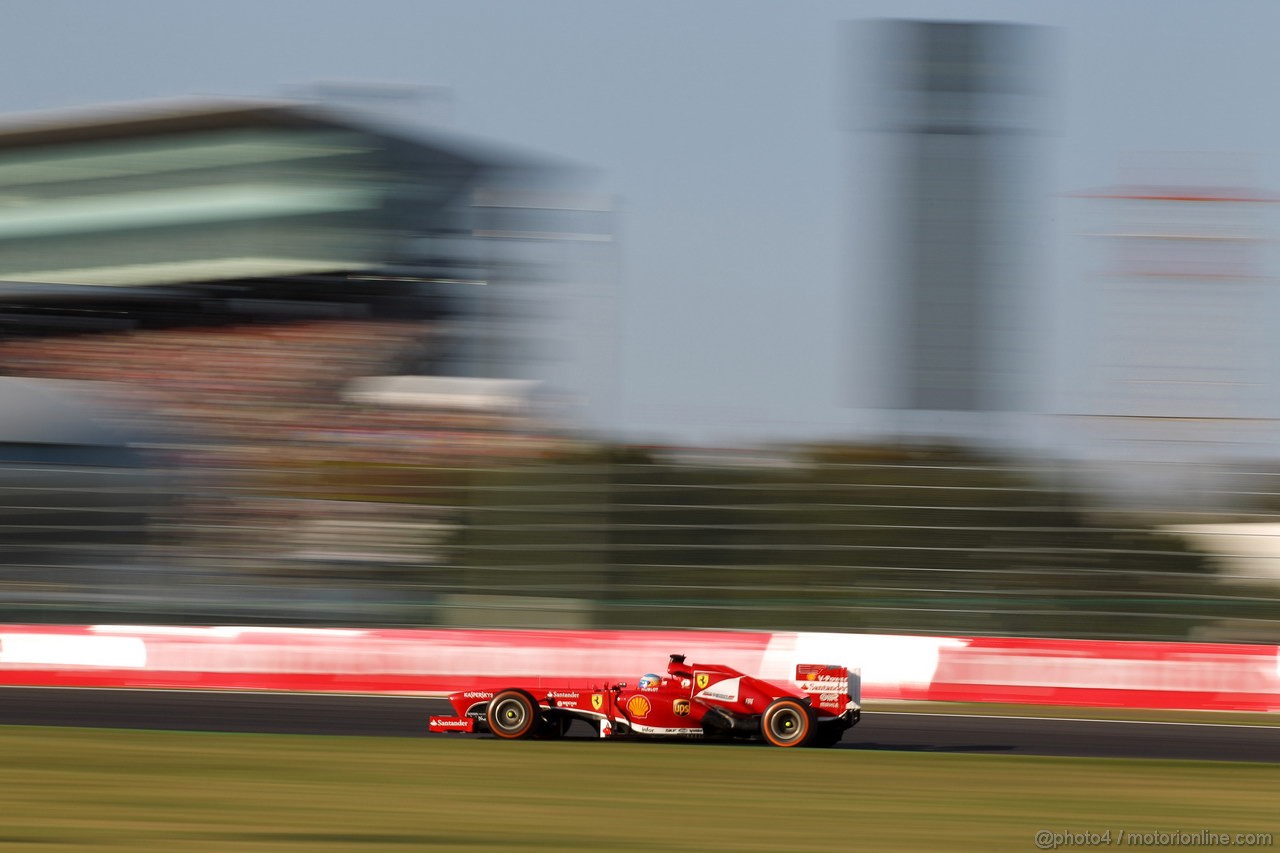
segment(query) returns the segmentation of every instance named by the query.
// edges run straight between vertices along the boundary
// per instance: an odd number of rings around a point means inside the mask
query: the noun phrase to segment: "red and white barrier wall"
[[[1280,646],[1256,645],[713,631],[391,630],[277,628],[0,625],[0,685],[179,688],[398,693],[430,693],[522,683],[584,687],[610,680],[635,681],[643,672],[661,671],[670,652],[686,653],[691,660],[724,663],[771,680],[789,681],[797,663],[833,663],[862,668],[862,699],[899,699],[1228,710],[1280,710]]]

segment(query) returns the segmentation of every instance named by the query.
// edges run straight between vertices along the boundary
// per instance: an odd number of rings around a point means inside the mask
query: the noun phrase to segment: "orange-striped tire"
[[[808,745],[814,737],[818,728],[811,707],[796,699],[784,697],[775,700],[769,705],[761,716],[760,724],[761,734],[766,743],[779,747],[796,747]]]
[[[486,720],[489,728],[494,735],[503,739],[521,739],[533,737],[537,733],[541,719],[538,702],[526,691],[518,689],[507,689],[497,693],[487,705]]]

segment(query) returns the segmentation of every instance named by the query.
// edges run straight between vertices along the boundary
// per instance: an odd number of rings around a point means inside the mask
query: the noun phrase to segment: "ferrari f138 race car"
[[[832,746],[861,718],[859,672],[835,665],[798,664],[792,690],[721,665],[686,663],[684,655],[671,655],[665,676],[645,676],[634,688],[623,682],[586,689],[555,689],[512,686],[497,690],[474,690],[450,694],[448,698],[457,716],[432,716],[429,721],[430,732],[490,732],[501,739],[554,738],[564,735],[574,720],[586,721],[602,737],[635,736],[759,740],[777,747]]]

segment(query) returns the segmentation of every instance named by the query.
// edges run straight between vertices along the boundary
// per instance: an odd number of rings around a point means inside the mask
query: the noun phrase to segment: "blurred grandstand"
[[[1219,538],[1225,522],[1272,520],[1278,503],[1269,470],[1210,478],[1236,486],[1145,514],[1088,493],[1089,471],[931,446],[756,448],[740,451],[610,447],[587,439],[545,357],[569,335],[554,319],[573,310],[572,254],[547,247],[608,245],[608,205],[576,192],[573,169],[429,131],[413,132],[315,104],[189,102],[50,117],[0,127],[0,325],[0,621],[541,626],[679,626],[898,632],[1277,640],[1280,636],[1274,573],[1266,556],[1243,567]]]
[[[563,191],[574,178],[565,166],[432,131],[408,130],[366,113],[307,103],[196,100],[37,116],[0,125],[0,368],[12,378],[4,382],[5,601],[22,616],[63,618],[77,611],[169,616],[176,600],[189,602],[191,618],[220,618],[266,600],[273,606],[335,581],[334,565],[357,575],[336,598],[348,602],[377,571],[421,563],[454,523],[448,509],[311,497],[302,485],[319,467],[372,463],[427,465],[479,456],[489,460],[537,455],[554,441],[541,426],[541,348],[555,327],[531,314],[552,313],[556,272],[526,248],[538,242],[608,237],[602,205],[585,206]],[[295,483],[284,495],[267,493],[264,483]],[[124,476],[121,471],[158,471],[164,476]]]

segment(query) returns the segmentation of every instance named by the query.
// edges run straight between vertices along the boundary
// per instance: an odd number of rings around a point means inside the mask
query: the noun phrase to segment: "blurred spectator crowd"
[[[190,328],[16,340],[0,343],[0,370],[10,375],[112,383],[107,400],[116,419],[156,419],[148,425],[184,438],[176,441],[206,462],[214,455],[224,464],[248,467],[320,461],[435,462],[476,456],[503,457],[537,455],[547,448],[523,415],[378,407],[354,404],[342,398],[345,385],[356,378],[387,373],[400,354],[432,330],[422,323],[341,320]]]
[[[459,527],[455,503],[466,500],[461,489],[426,494],[416,486],[434,468],[458,469],[538,458],[560,445],[528,412],[494,412],[415,406],[386,406],[352,402],[343,392],[352,380],[394,372],[403,355],[435,333],[430,323],[342,319],[207,326],[12,339],[0,342],[0,373],[18,377],[76,381],[74,388],[93,403],[93,413],[148,450],[151,461],[169,475],[172,497],[153,519],[140,562],[201,587],[198,597],[210,602],[223,592],[235,598],[269,597],[263,584],[279,583],[314,592],[325,587],[346,601],[369,592],[376,598],[413,598],[396,583],[416,583],[423,570],[446,560],[445,544]],[[102,575],[102,590],[144,599],[159,580],[144,576],[130,593],[121,582],[128,572]],[[390,472],[389,482],[371,482],[370,472]],[[103,564],[120,557],[97,554]]]

